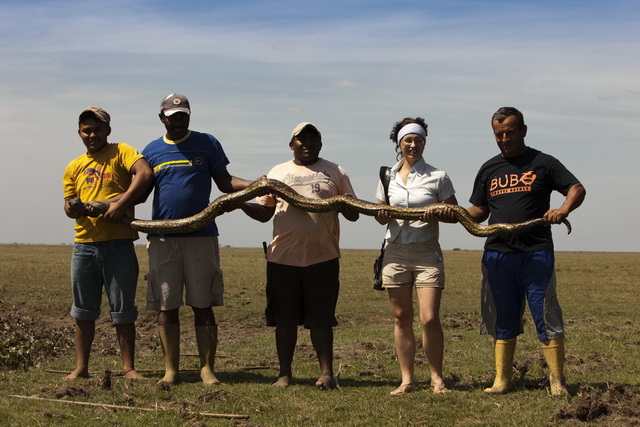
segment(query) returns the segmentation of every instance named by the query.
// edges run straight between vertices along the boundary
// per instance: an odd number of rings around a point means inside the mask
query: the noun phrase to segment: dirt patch
[[[81,387],[71,386],[66,387],[43,387],[39,390],[40,392],[40,396],[46,398],[60,399],[65,398],[73,398],[79,396],[91,397],[92,393],[86,389]]]
[[[514,380],[524,381],[527,373],[533,368],[537,366],[547,367],[547,366],[543,356],[541,353],[535,353],[530,357],[522,361],[514,360],[513,367],[513,376]]]
[[[606,370],[621,366],[620,363],[604,355],[600,354],[596,352],[589,352],[583,357],[578,357],[570,355],[567,356],[567,363],[572,365],[581,366],[586,369],[591,370]]]
[[[478,314],[470,313],[458,313],[450,315],[446,315],[442,317],[442,324],[445,329],[477,330],[481,329],[480,328],[480,320]]]
[[[0,369],[26,369],[45,359],[60,356],[73,348],[73,336],[69,329],[63,326],[52,326],[60,323],[44,320],[40,317],[35,317],[33,313],[20,306],[1,306],[0,311]]]
[[[557,411],[550,420],[553,423],[564,423],[573,420],[601,425],[630,426],[640,426],[640,393],[629,392],[622,384],[612,384],[606,390],[602,390],[593,385],[583,384],[580,389],[578,396],[569,407]]]
[[[25,369],[36,366],[39,362],[64,355],[74,353],[74,321],[66,314],[58,316],[53,316],[40,312],[34,313],[25,305],[13,305],[9,306],[0,304],[0,369]],[[117,355],[119,350],[114,326],[108,316],[102,316],[96,322],[96,330],[95,337],[92,347],[92,355]],[[159,350],[159,342],[157,337],[155,313],[141,312],[136,324],[136,347],[139,352],[151,352]]]
[[[27,369],[54,358],[74,354],[74,336],[75,322],[67,312],[52,314],[40,311],[35,313],[27,304],[5,304],[0,299],[0,370]],[[162,354],[157,329],[157,312],[140,310],[136,325],[136,353],[140,355],[153,353]],[[96,324],[95,338],[92,345],[91,354],[95,357],[111,357],[120,355],[117,341],[115,327],[107,313],[102,313]],[[219,338],[220,342],[241,340],[248,336],[265,333],[265,327],[261,324],[250,325],[246,324],[237,325],[229,322],[220,325]],[[181,334],[181,349],[195,348],[196,340],[192,316],[188,316],[182,323]]]

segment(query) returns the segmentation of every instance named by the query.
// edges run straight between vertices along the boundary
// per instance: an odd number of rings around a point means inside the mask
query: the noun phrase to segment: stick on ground
[[[7,397],[15,398],[35,400],[59,403],[71,404],[76,405],[108,408],[115,409],[135,410],[139,411],[154,412],[158,410],[156,408],[134,407],[100,403],[78,401],[55,399],[35,397],[35,396],[10,395]],[[206,417],[233,419],[248,419],[249,415],[235,414],[221,414],[202,412],[193,412],[193,414]]]

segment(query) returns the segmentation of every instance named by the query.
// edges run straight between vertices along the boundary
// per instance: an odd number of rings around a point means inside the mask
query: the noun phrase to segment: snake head
[[[70,199],[67,201],[69,209],[74,215],[79,216],[85,216],[86,214],[86,209],[85,204],[81,201],[79,197],[74,197]]]
[[[106,213],[109,208],[109,204],[103,202],[93,201],[94,202],[89,202],[85,204],[85,212],[86,216],[94,217],[98,217],[98,216]]]

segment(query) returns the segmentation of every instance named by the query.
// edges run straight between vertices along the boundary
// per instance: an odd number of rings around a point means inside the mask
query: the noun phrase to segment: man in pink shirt
[[[332,389],[337,385],[333,376],[333,327],[337,325],[335,310],[339,288],[339,225],[338,212],[312,213],[301,210],[272,194],[258,198],[258,203],[244,203],[242,209],[249,217],[265,223],[273,217],[273,238],[267,250],[267,306],[265,312],[267,325],[275,326],[276,346],[280,365],[279,378],[273,385],[283,387],[290,385],[292,377],[291,366],[297,340],[297,326],[303,324],[310,332],[312,342],[320,364],[321,374],[315,385],[320,389]],[[340,166],[319,157],[322,144],[321,135],[316,126],[308,122],[303,122],[294,127],[289,144],[294,156],[292,160],[275,166],[268,174],[268,178],[282,181],[304,197],[322,199],[344,194],[355,197],[348,175]],[[357,221],[359,213],[347,210],[341,212],[349,221]]]

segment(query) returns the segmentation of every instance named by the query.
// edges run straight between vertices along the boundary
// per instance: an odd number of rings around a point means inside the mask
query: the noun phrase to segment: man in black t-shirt
[[[481,333],[492,335],[495,341],[496,377],[492,387],[485,389],[486,393],[505,393],[509,390],[517,336],[523,332],[522,317],[526,302],[529,306],[546,361],[550,369],[550,389],[552,395],[567,394],[564,373],[564,328],[561,309],[557,300],[554,264],[554,251],[551,228],[547,225],[489,237],[485,244],[482,262],[482,318]],[[476,177],[468,211],[476,221],[481,222],[489,218],[489,223],[514,223],[542,217],[550,224],[558,224],[568,217],[569,213],[581,205],[586,193],[581,183],[555,158],[526,146],[524,140],[527,130],[522,113],[513,107],[502,107],[492,117],[493,132],[501,153],[483,164]],[[566,196],[559,209],[550,209],[550,199],[554,190]]]

